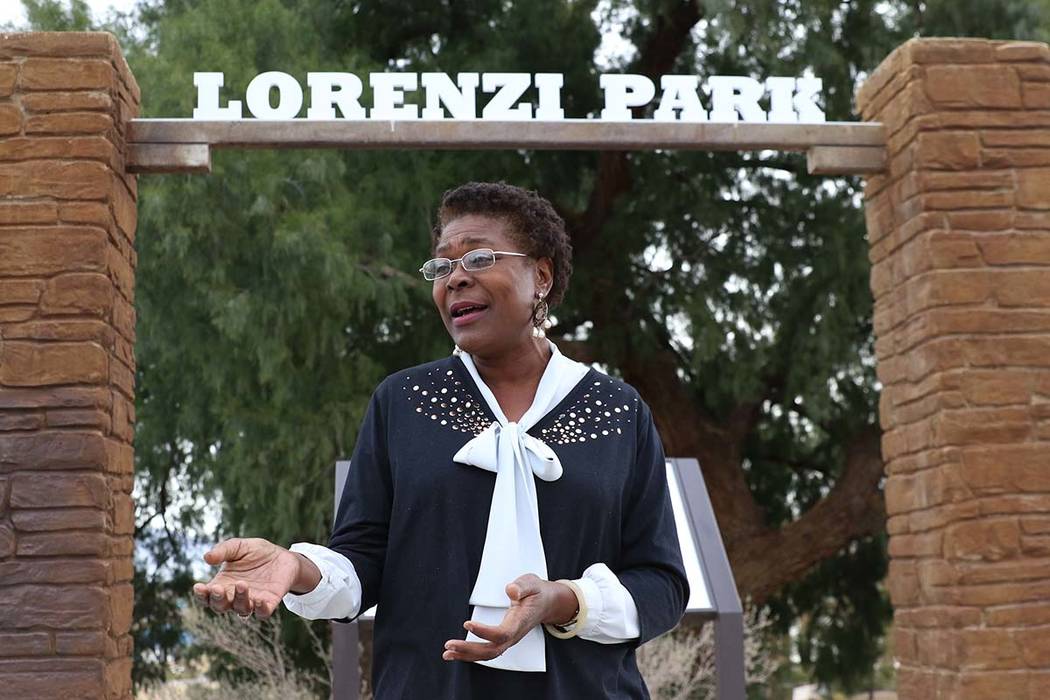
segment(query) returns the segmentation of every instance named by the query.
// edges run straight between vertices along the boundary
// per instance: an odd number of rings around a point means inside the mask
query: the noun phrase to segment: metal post
[[[358,700],[361,682],[360,673],[359,628],[357,622],[348,624],[331,622],[332,638],[332,663],[331,674],[332,692],[331,696],[332,700]]]
[[[743,700],[746,696],[746,688],[743,643],[743,620],[742,607],[709,496],[697,460],[685,458],[671,458],[670,461],[675,469],[688,515],[715,612],[715,652],[717,695],[718,700]]]
[[[360,668],[359,625],[355,622],[350,624],[331,622],[330,626],[332,635],[332,643],[331,696],[332,700],[358,700],[361,687]],[[336,462],[334,510],[337,512],[349,468],[349,460]]]

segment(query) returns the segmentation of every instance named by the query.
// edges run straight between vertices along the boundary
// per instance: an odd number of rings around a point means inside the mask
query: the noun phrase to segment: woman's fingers
[[[519,601],[524,598],[539,593],[542,580],[533,574],[526,574],[519,577],[505,587],[505,592],[512,601]]]
[[[491,660],[502,654],[506,647],[489,643],[470,642],[462,640],[449,640],[445,645],[445,649],[442,655],[444,661],[468,661]]]
[[[240,538],[232,538],[223,541],[214,546],[211,550],[204,554],[205,561],[213,566],[221,564],[226,561],[232,561],[242,557],[243,540]]]
[[[466,630],[487,641],[496,644],[508,644],[511,640],[513,636],[513,632],[505,621],[498,626],[491,626],[472,621],[468,621],[463,624]]]
[[[194,591],[194,596],[200,604],[206,607],[212,607],[212,598],[211,593],[205,584],[195,584]]]
[[[242,615],[250,615],[254,607],[249,586],[246,581],[231,581],[224,565],[222,570],[208,584],[198,583],[194,584],[193,591],[197,599],[217,612],[224,613],[231,610]],[[232,538],[220,542],[203,555],[204,560],[215,567],[239,560],[248,553],[248,542],[242,538]]]
[[[233,595],[232,586],[225,587],[220,584],[211,584],[208,586],[209,594],[209,606],[217,612],[223,613],[228,611],[231,607]]]
[[[487,641],[477,642],[454,639],[446,642],[442,657],[445,661],[467,661],[490,660],[499,656],[508,648],[517,642],[523,635],[508,622],[507,618],[498,626],[492,626],[470,621],[464,622],[464,629]]]
[[[226,594],[226,587],[218,581],[218,576],[207,583],[198,582],[193,585],[193,593],[196,599],[201,603],[221,612],[217,606],[223,606],[227,602],[233,602],[232,588],[228,598]]]
[[[262,619],[266,619],[272,616],[276,609],[280,601],[266,596],[261,596],[257,597],[253,596],[252,600],[256,617]]]
[[[250,597],[248,584],[243,581],[237,581],[234,586],[234,594],[231,606],[234,612],[243,616],[249,616],[253,611],[253,605]]]
[[[446,642],[442,657],[446,661],[467,661],[490,660],[498,656],[515,644],[538,623],[537,612],[522,601],[541,592],[541,580],[533,575],[525,575],[506,585],[506,592],[513,602],[498,626],[487,625],[471,620],[464,622],[463,628],[486,641],[476,642],[454,639]]]
[[[245,581],[238,580],[233,583],[220,583],[214,579],[209,583],[195,583],[193,587],[193,595],[202,604],[219,613],[232,612],[242,615],[255,614],[257,618],[265,619],[272,616],[281,602],[279,598],[268,592],[253,588]]]

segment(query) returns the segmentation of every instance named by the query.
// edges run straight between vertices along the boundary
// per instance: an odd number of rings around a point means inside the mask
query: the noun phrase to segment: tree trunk
[[[696,458],[700,463],[741,595],[761,602],[858,538],[883,532],[886,515],[880,486],[883,470],[877,424],[850,438],[845,469],[829,493],[796,520],[781,527],[769,527],[765,514],[751,493],[743,467],[744,443],[759,417],[761,399],[743,403],[721,418],[706,414],[684,380],[678,374],[679,359],[666,337],[654,350],[650,333],[641,349],[626,340],[621,348],[603,345],[601,360],[613,362],[650,406],[668,456]],[[618,199],[631,189],[630,163],[621,151],[600,154],[595,183],[585,211],[564,213],[579,260],[593,253]],[[652,35],[641,49],[633,71],[654,78],[671,70],[702,13],[696,0],[680,3],[655,21]],[[598,280],[583,300],[587,315],[594,323],[594,333],[625,323],[623,310],[632,307],[621,291]],[[586,342],[558,341],[566,354],[584,362],[599,359]],[[662,327],[657,320],[646,317],[644,325],[650,328]]]

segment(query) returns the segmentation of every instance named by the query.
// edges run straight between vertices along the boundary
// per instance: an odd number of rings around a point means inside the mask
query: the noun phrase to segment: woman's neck
[[[471,356],[481,378],[493,393],[508,420],[516,421],[527,411],[533,400],[540,381],[553,353],[547,339],[530,339],[530,341],[519,346],[515,350],[492,357]]]
[[[529,338],[529,342],[520,344],[510,351],[494,356],[485,357],[472,354],[471,357],[480,375],[488,386],[527,383],[534,381],[538,383],[552,355],[549,343],[546,339]]]

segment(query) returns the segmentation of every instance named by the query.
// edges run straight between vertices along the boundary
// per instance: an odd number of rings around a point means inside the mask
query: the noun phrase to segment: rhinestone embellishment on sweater
[[[610,381],[596,381],[592,382],[590,388],[575,402],[558,416],[550,427],[541,430],[542,439],[549,444],[557,444],[580,443],[622,434],[624,427],[632,422],[630,416],[635,412],[638,397],[629,398],[624,392],[623,388]]]
[[[482,409],[478,398],[468,390],[462,381],[456,379],[453,370],[433,371],[418,375],[406,374],[403,379],[403,390],[407,392],[408,398],[416,413],[453,430],[476,436],[480,434],[490,425],[491,420]]]
[[[637,408],[638,396],[629,397],[615,382],[594,380],[580,398],[559,414],[550,426],[540,431],[540,437],[545,443],[560,445],[585,442],[621,435]],[[479,435],[493,422],[481,406],[481,402],[451,370],[443,371],[438,370],[420,374],[405,374],[401,385],[417,414],[452,430],[475,436]]]

